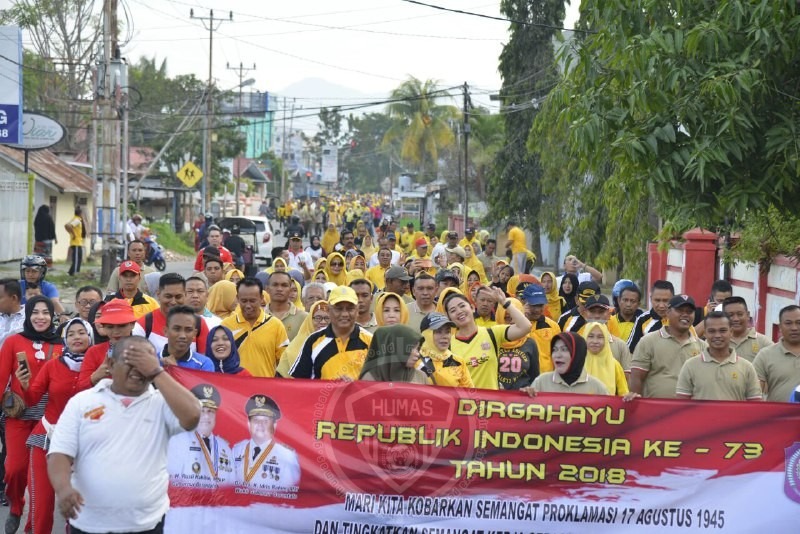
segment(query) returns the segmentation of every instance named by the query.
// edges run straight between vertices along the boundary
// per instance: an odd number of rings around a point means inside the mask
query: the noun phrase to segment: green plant
[[[150,225],[150,230],[156,234],[158,243],[166,249],[179,254],[191,256],[195,254],[193,243],[193,236],[192,232],[188,232],[180,234],[176,233],[169,223],[155,222]]]

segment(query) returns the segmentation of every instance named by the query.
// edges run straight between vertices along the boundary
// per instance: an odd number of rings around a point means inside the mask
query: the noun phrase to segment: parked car
[[[254,222],[256,226],[256,238],[258,242],[258,250],[256,253],[256,263],[270,266],[272,261],[273,239],[274,235],[271,222],[268,218],[259,216],[246,216],[244,217]]]

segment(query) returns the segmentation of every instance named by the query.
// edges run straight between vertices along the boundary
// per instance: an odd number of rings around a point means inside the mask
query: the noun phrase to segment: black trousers
[[[145,531],[141,531],[134,533],[120,533],[123,534],[163,534],[164,528],[165,519],[166,518],[162,517],[159,523],[153,529]],[[70,523],[69,528],[69,534],[91,534],[72,526]]]
[[[71,277],[76,273],[80,272],[81,263],[82,263],[83,250],[83,246],[71,246],[70,249],[72,254],[71,255],[72,260],[70,266],[68,273]]]

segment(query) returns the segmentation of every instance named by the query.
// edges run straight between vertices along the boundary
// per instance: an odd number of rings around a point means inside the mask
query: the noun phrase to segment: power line
[[[492,20],[515,23],[526,26],[539,27],[558,30],[585,33],[596,33],[591,31],[582,29],[568,28],[540,23],[532,22],[489,15],[461,10],[430,4],[416,0],[400,0],[405,2],[444,11],[483,18]]]

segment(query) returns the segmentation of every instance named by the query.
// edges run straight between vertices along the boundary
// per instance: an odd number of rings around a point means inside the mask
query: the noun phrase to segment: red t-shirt
[[[37,404],[46,393],[48,397],[44,412],[44,417],[51,425],[56,423],[70,398],[80,391],[79,384],[79,372],[73,371],[63,362],[61,358],[47,361],[37,375],[35,380],[29,383],[29,387],[24,396],[26,403],[30,406]],[[34,429],[33,434],[46,434],[46,429],[40,420]]]
[[[220,257],[223,263],[233,263],[233,260],[231,252],[223,246],[219,246],[218,249],[220,253]],[[201,249],[198,253],[194,266],[194,271],[204,271],[203,258],[203,254],[205,249]]]
[[[108,341],[92,346],[86,351],[79,375],[78,384],[79,391],[91,388],[93,385],[91,382],[91,376],[102,364],[106,358],[111,344]]]

